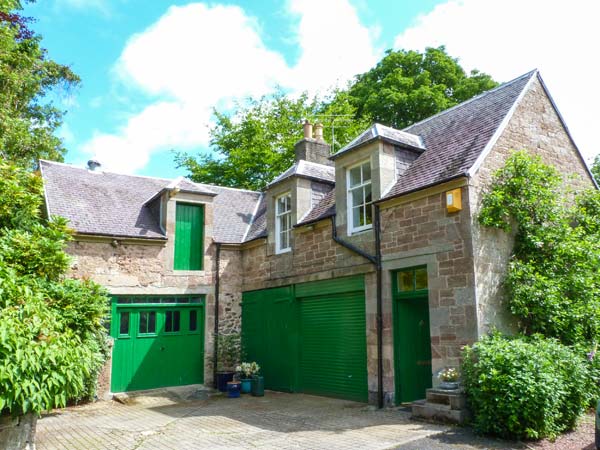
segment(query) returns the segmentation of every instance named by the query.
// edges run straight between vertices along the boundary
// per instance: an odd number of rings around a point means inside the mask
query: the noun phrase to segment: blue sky
[[[599,150],[593,131],[599,118],[596,109],[600,95],[587,85],[588,75],[596,73],[595,46],[600,39],[594,19],[599,12],[594,0],[575,0],[568,3],[536,0],[389,1],[379,0],[340,0],[234,1],[225,3],[125,0],[42,0],[26,7],[25,13],[36,18],[35,29],[44,36],[43,43],[52,58],[73,68],[82,78],[81,87],[60,97],[60,106],[68,111],[61,133],[68,151],[65,161],[82,166],[90,157],[97,157],[109,170],[172,178],[186,173],[174,165],[171,149],[198,152],[207,151],[211,107],[227,110],[235,101],[250,95],[262,95],[281,85],[291,92],[321,92],[371,68],[388,48],[422,48],[445,44],[450,54],[459,58],[465,69],[478,68],[505,82],[535,67],[539,68],[586,158],[591,159]]]

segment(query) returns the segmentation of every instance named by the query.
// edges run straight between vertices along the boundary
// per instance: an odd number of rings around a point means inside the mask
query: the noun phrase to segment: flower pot
[[[252,378],[252,382],[251,391],[252,396],[264,396],[264,377],[260,376],[256,376]]]
[[[222,392],[226,392],[227,390],[227,383],[233,380],[234,372],[218,372],[217,375],[217,389]]]
[[[439,388],[445,390],[455,390],[459,388],[459,382],[457,381],[441,381]]]
[[[241,392],[244,393],[250,393],[251,391],[251,385],[252,379],[250,378],[243,378],[240,380],[241,384]]]
[[[240,397],[241,386],[241,382],[237,381],[230,381],[227,383],[227,387],[228,397],[231,398],[236,398]]]

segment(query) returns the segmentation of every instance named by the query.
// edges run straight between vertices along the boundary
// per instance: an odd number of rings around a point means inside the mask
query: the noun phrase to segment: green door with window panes
[[[394,328],[395,389],[396,403],[411,402],[415,400],[424,399],[426,389],[431,387],[432,375],[428,296],[427,271],[426,267],[417,267],[394,272],[392,277]]]
[[[116,296],[112,301],[111,335],[115,340],[112,363],[111,391],[118,392],[203,383],[204,373],[204,296]]]

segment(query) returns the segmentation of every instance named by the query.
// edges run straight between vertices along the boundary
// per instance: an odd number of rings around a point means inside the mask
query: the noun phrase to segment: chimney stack
[[[319,122],[315,124],[314,129],[314,138],[319,141],[324,141],[323,134],[323,124]]]
[[[101,163],[98,160],[94,159],[90,159],[87,163],[88,170],[93,171],[95,171],[101,167]]]
[[[313,127],[311,123],[306,119],[303,125],[304,137],[304,139],[312,139],[313,131]]]
[[[333,166],[333,162],[329,160],[330,152],[330,146],[323,140],[323,126],[320,122],[314,125],[314,136],[313,133],[313,126],[307,119],[303,125],[304,137],[296,143],[295,150],[296,162],[303,160],[324,165]]]

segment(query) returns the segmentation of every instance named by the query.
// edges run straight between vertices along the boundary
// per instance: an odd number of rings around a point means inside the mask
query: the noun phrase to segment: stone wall
[[[570,189],[578,190],[592,187],[592,182],[583,162],[560,121],[559,117],[536,76],[515,111],[506,127],[476,173],[471,180],[469,192],[473,210],[472,220],[474,251],[476,274],[477,311],[479,324],[479,334],[484,334],[495,328],[505,332],[514,332],[516,328],[515,320],[509,313],[502,285],[506,272],[513,245],[513,236],[498,230],[479,227],[477,220],[483,195],[490,183],[494,172],[504,166],[505,161],[514,150],[526,150],[541,157],[545,163],[553,165],[564,175],[565,193]],[[571,195],[565,195],[565,202],[571,199]]]
[[[393,331],[391,277],[395,270],[424,265],[428,272],[430,331],[432,351],[432,374],[446,366],[455,366],[459,364],[462,347],[475,341],[477,337],[473,257],[470,232],[470,208],[466,186],[461,187],[463,201],[461,212],[447,213],[445,201],[445,192],[457,187],[461,181],[442,185],[414,196],[392,202],[381,211],[382,234],[381,239],[384,274],[384,336],[385,348],[392,354]],[[393,383],[393,364],[390,372],[386,372],[386,383]]]

